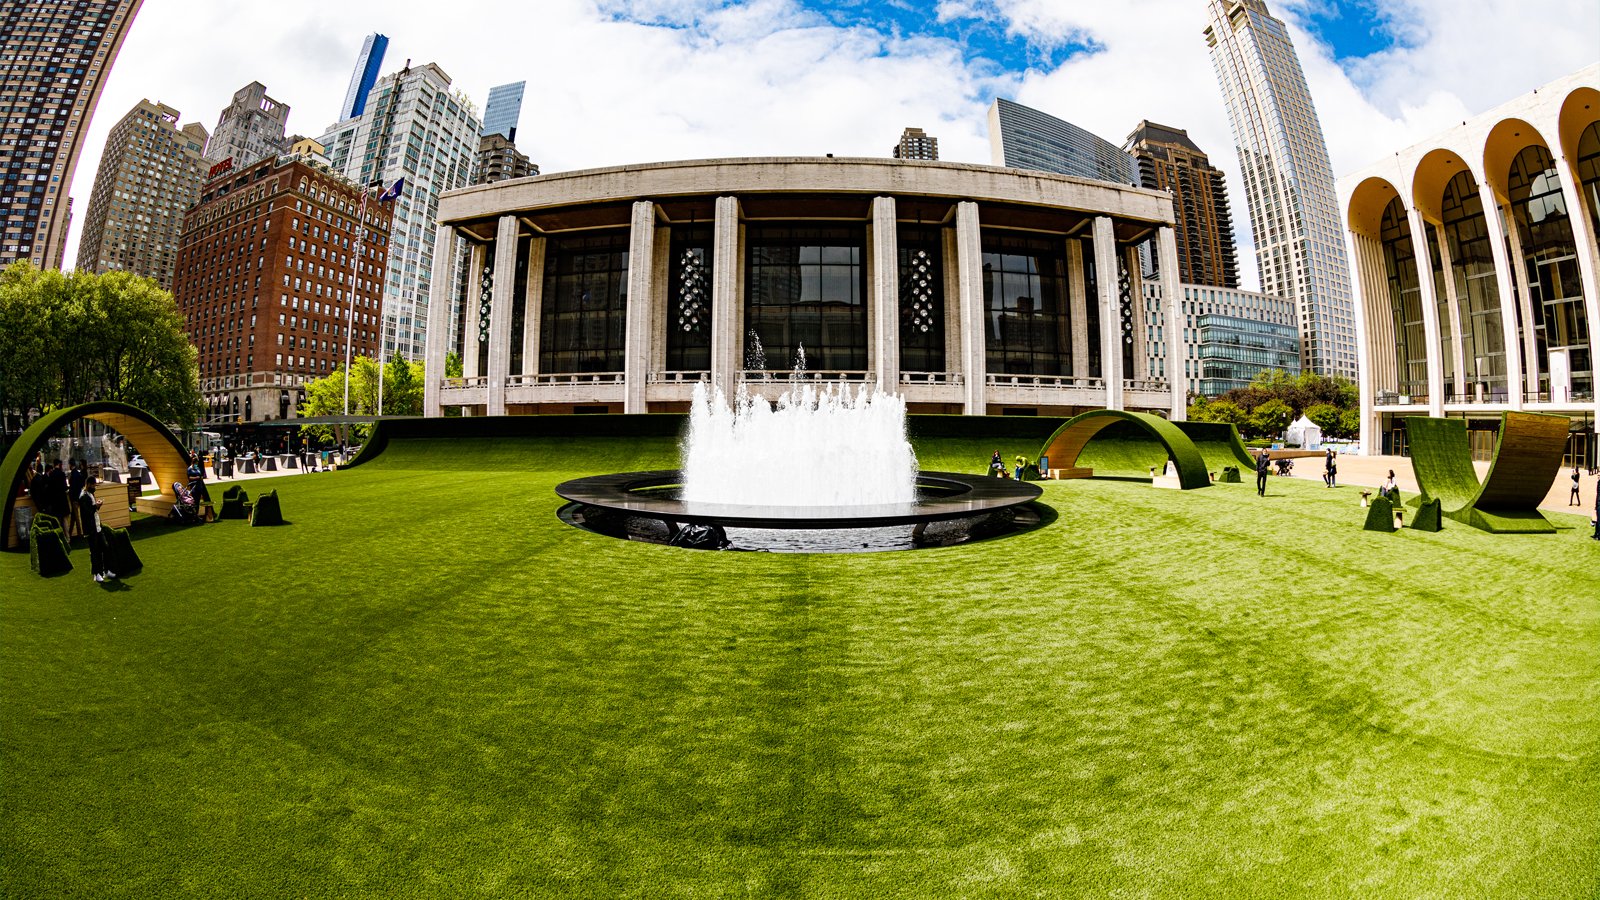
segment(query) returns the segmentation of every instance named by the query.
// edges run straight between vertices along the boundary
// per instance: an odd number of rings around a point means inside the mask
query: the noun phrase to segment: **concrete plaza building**
[[[71,212],[69,195],[82,145],[104,85],[142,0],[78,0],[70,3],[33,0],[0,0],[0,269],[18,260],[28,260],[39,268],[59,268],[63,262]]]
[[[751,158],[654,163],[547,175],[447,192],[440,200],[427,350],[426,415],[459,405],[470,414],[685,411],[699,381],[776,396],[803,355],[806,377],[814,383],[872,385],[904,395],[912,412],[1059,415],[1099,407],[1146,410],[1180,418],[1186,408],[1183,379],[1171,379],[1147,350],[1150,342],[1183,332],[1176,300],[1157,322],[1140,315],[1143,295],[1136,245],[1155,238],[1167,298],[1180,297],[1171,198],[1163,192],[1064,176],[987,166],[885,159]],[[450,307],[447,248],[464,244],[470,251],[475,280],[461,349],[444,339]],[[446,355],[461,350],[465,376],[443,378]]]
[[[1568,415],[1574,419],[1569,461],[1588,465],[1595,460],[1596,368],[1600,323],[1600,72],[1599,63],[1551,83],[1340,179],[1338,197],[1348,225],[1344,236],[1354,265],[1364,446],[1370,451],[1406,451],[1402,418],[1413,415],[1462,417],[1468,421],[1476,453],[1488,458],[1501,410],[1524,410]]]
[[[1214,397],[1233,389],[1247,387],[1261,371],[1281,371],[1293,378],[1301,374],[1299,337],[1294,301],[1278,296],[1212,285],[1181,283],[1182,298],[1184,378],[1187,394]],[[1145,283],[1146,318],[1152,322],[1166,313],[1161,283]],[[1151,350],[1164,369],[1167,356],[1166,342],[1157,341]]]

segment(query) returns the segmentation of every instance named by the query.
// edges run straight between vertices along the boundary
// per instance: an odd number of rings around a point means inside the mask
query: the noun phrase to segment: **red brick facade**
[[[180,239],[173,292],[199,354],[200,381],[210,420],[259,421],[284,417],[293,416],[300,385],[330,373],[344,365],[346,328],[351,335],[351,356],[377,357],[381,330],[383,285],[393,207],[378,202],[375,190],[366,202],[366,234],[361,259],[354,269],[362,191],[349,181],[316,163],[268,158],[236,170],[226,161],[215,167],[197,205],[187,213]]]

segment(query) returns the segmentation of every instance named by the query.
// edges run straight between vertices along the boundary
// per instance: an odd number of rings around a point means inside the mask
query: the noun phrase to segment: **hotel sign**
[[[229,157],[211,167],[208,173],[208,179],[214,178],[221,174],[231,171],[233,167],[233,157]]]

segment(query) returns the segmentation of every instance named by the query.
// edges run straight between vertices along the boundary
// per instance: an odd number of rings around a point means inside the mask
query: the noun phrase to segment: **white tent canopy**
[[[1287,430],[1286,439],[1289,444],[1296,444],[1305,449],[1315,450],[1321,448],[1322,434],[1320,427],[1303,415],[1291,424]]]

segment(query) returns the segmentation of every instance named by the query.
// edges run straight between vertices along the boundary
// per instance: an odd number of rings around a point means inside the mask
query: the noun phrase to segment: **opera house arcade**
[[[1367,452],[1405,453],[1405,416],[1466,418],[1476,458],[1489,459],[1493,451],[1501,410],[1519,410],[1565,415],[1571,419],[1568,464],[1596,465],[1595,421],[1600,412],[1595,383],[1600,330],[1600,63],[1554,82],[1340,179],[1339,196],[1345,215],[1355,294],[1363,442]]]
[[[1154,411],[1179,419],[1185,410],[1184,377],[1169,380],[1160,344],[1182,330],[1172,206],[1167,193],[1036,172],[974,165],[882,159],[754,158],[658,163],[544,175],[453,191],[441,197],[428,318],[426,416],[457,405],[470,415],[594,412],[684,412],[699,380],[774,397],[803,358],[805,377],[818,383],[870,384],[904,395],[910,412],[1063,415],[1100,407]],[[1154,237],[1164,301],[1145,302],[1136,245]],[[472,273],[458,327],[453,329],[452,264],[464,242]],[[462,353],[463,377],[438,378],[451,351]],[[462,334],[461,346],[449,347],[452,330]]]

